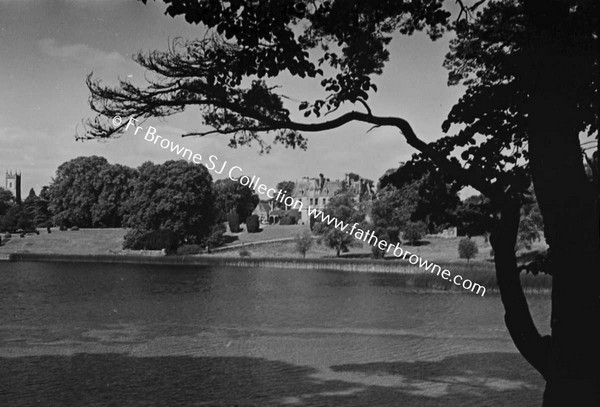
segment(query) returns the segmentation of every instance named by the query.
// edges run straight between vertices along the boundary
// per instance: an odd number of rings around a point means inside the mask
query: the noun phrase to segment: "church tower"
[[[15,198],[17,203],[20,204],[21,202],[21,173],[16,173],[18,172],[13,173],[12,171],[8,172],[7,170],[5,180],[5,189],[11,192]]]

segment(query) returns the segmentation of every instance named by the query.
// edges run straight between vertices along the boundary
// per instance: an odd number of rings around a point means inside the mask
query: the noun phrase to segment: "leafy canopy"
[[[163,164],[156,165],[150,162],[143,163],[138,169],[139,174],[130,197],[125,204],[124,226],[144,231],[169,230],[175,233],[179,243],[201,243],[211,232],[215,220],[214,201],[214,196],[212,188],[212,178],[205,167],[178,160],[180,161],[168,161]]]

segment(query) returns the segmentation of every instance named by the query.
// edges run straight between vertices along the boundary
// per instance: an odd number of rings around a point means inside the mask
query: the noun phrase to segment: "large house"
[[[300,222],[307,225],[309,221],[308,210],[309,206],[316,209],[323,210],[332,197],[346,186],[348,191],[352,193],[356,202],[371,200],[374,196],[373,184],[372,181],[358,177],[352,177],[347,173],[344,181],[336,180],[334,182],[320,174],[318,178],[303,177],[301,181],[296,181],[292,197],[301,202],[302,206]]]
[[[270,215],[273,210],[273,203],[268,201],[262,201],[261,199],[251,214],[259,216],[258,217],[261,224],[270,223],[269,220]]]

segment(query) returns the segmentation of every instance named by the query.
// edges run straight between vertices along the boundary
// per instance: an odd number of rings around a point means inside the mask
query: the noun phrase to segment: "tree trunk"
[[[500,290],[501,298],[505,311],[505,322],[510,335],[518,350],[533,367],[546,377],[548,370],[548,358],[550,346],[549,337],[541,337],[536,328],[530,313],[526,299],[522,289],[515,251],[520,214],[520,205],[515,201],[508,201],[503,203],[500,219],[495,225],[490,237],[490,242],[493,247],[497,279]]]
[[[580,50],[574,40],[578,30],[569,20],[571,3],[557,0],[531,0],[524,3],[530,31],[528,52],[532,55],[534,67],[530,67],[531,77],[523,79],[530,83],[523,86],[529,91],[528,128],[530,163],[535,191],[544,221],[545,238],[550,248],[550,270],[553,275],[551,328],[552,332],[546,376],[547,383],[543,401],[545,407],[572,404],[579,406],[600,406],[600,337],[598,326],[600,322],[600,238],[598,204],[598,192],[586,176],[579,139],[581,120],[579,112],[577,68],[582,64],[591,64],[589,50]]]

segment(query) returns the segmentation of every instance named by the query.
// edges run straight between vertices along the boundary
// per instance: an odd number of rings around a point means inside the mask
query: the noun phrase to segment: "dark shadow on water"
[[[262,406],[285,405],[324,406],[530,406],[540,405],[541,397],[541,381],[534,372],[517,354],[501,353],[456,355],[437,362],[383,362],[332,366],[334,372],[344,372],[344,380],[324,380],[316,377],[314,368],[258,358],[242,357],[199,357],[179,356],[157,357],[133,357],[121,354],[79,354],[72,356],[37,356],[0,359],[0,406],[90,406]],[[423,382],[435,387],[428,391]]]

